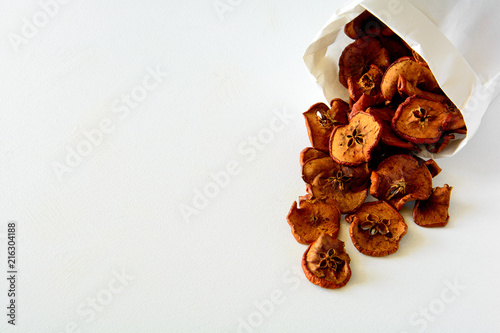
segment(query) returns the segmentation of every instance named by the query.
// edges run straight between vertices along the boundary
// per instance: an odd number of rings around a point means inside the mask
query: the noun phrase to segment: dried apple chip
[[[372,157],[369,163],[370,169],[375,170],[377,169],[380,163],[386,159],[391,156],[398,155],[412,155],[414,151],[408,149],[395,146],[390,146],[380,142],[376,149],[372,153]]]
[[[330,134],[335,126],[348,123],[347,117],[349,110],[349,104],[340,99],[335,99],[331,101],[331,107],[329,107],[323,103],[317,103],[310,107],[309,110],[303,113],[306,123],[309,138],[312,145],[316,149],[328,151]]]
[[[371,95],[363,94],[352,106],[351,111],[348,118],[350,119],[359,112],[361,111],[365,111],[370,107],[376,106],[377,105],[384,101],[383,97],[380,96],[382,95]]]
[[[429,67],[427,63],[420,54],[413,50],[412,49],[412,54],[416,62],[423,66]]]
[[[300,165],[301,167],[308,161],[312,159],[324,157],[329,157],[329,154],[321,150],[311,147],[307,147],[302,150],[300,154]]]
[[[366,163],[361,165],[352,167],[336,163],[330,156],[327,157],[310,160],[302,167],[302,178],[308,185],[308,190],[315,198],[320,199],[329,198],[335,201],[341,213],[349,213],[354,211],[366,200],[368,193],[368,183],[370,171]]]
[[[374,197],[380,200],[385,200],[399,211],[406,202],[417,200],[425,200],[430,196],[432,189],[432,176],[429,170],[425,164],[420,162],[415,158],[409,155],[400,154],[388,157],[381,162],[376,170],[372,171],[371,178],[370,194]]]
[[[413,219],[416,224],[423,227],[442,227],[446,226],[449,220],[449,216],[448,212],[449,208],[452,187],[446,184],[442,187],[437,187],[433,189],[430,197],[426,200],[420,201],[422,200],[416,201],[413,211]]]
[[[323,288],[336,289],[345,286],[348,282],[351,276],[351,270],[349,265],[350,261],[349,255],[345,252],[344,243],[340,240],[327,234],[323,233],[307,248],[303,255],[301,265],[307,279],[314,284]]]
[[[426,145],[426,147],[427,151],[431,153],[436,154],[444,150],[448,145],[451,140],[455,138],[455,135],[450,133],[451,134],[442,134],[438,141],[432,144],[430,144]]]
[[[318,175],[325,173],[329,173],[333,169],[334,169],[337,163],[329,156],[320,157],[313,159],[308,160],[302,167],[302,178],[306,184],[311,184]]]
[[[389,36],[384,36],[378,37],[383,47],[388,51],[390,58],[391,63],[395,61],[400,58],[405,57],[413,55],[411,49],[398,35],[394,34]]]
[[[415,96],[422,98],[433,100],[443,103],[450,101],[447,96],[443,94],[430,92],[422,90],[406,80],[406,79],[403,75],[399,75],[398,79],[397,88],[400,95],[404,98],[408,97]]]
[[[305,244],[309,244],[316,240],[323,232],[336,238],[338,234],[341,214],[335,203],[329,199],[323,200],[310,199],[308,196],[300,197],[298,208],[297,202],[294,202],[287,216],[287,221],[291,228],[292,234],[299,243]]]
[[[382,127],[382,131],[380,140],[386,145],[391,146],[399,147],[412,150],[418,150],[413,143],[403,140],[395,134],[392,128],[392,119],[396,111],[388,107],[384,107],[380,108],[371,107],[364,111],[372,115],[378,120]]]
[[[342,190],[338,189],[343,183],[347,183],[354,178],[346,176],[339,171],[334,177],[324,178],[322,174],[316,178],[311,185],[310,190],[313,196],[318,197],[328,197],[335,201],[342,214],[353,212],[364,203],[368,195],[368,187],[362,188],[355,190],[344,187]],[[333,178],[334,181],[328,180]]]
[[[392,127],[396,134],[402,138],[416,144],[425,144],[434,143],[439,140],[450,117],[448,110],[442,103],[435,101],[421,98],[413,96],[406,99],[398,108],[392,120]]]
[[[394,34],[388,27],[372,14],[366,10],[351,21],[344,26],[344,31],[347,36],[353,39],[357,39],[363,37],[367,35],[372,36],[379,36],[381,35],[386,36]]]
[[[364,94],[372,96],[381,96],[380,88],[380,84],[382,79],[383,73],[377,66],[372,64],[369,70],[365,73],[356,81],[355,78],[351,77],[348,78],[348,90],[350,98],[354,101],[356,101]]]
[[[407,226],[402,216],[392,207],[384,201],[376,201],[374,202],[368,202],[362,205],[354,214],[346,216],[346,220],[351,224],[349,229],[351,238],[354,245],[360,252],[366,255],[379,257],[391,254],[398,250],[400,241],[407,231]]]
[[[403,57],[391,64],[384,74],[381,85],[381,90],[385,99],[390,102],[398,91],[398,86],[399,76],[402,75],[406,80],[410,84],[421,89],[429,92],[433,92],[439,89],[439,85],[430,69],[419,64],[410,57]]]
[[[348,125],[340,125],[334,128],[331,135],[330,142],[330,155],[337,163],[348,165],[359,165],[370,161],[371,152],[378,144],[381,134],[381,124],[371,115],[364,112],[357,112],[350,120]]]
[[[446,126],[444,130],[447,131],[452,131],[456,133],[460,133],[459,129],[465,129],[466,131],[466,126],[465,121],[461,112],[452,102],[448,100],[445,104],[445,105],[448,109],[448,111],[451,115],[447,122]]]
[[[464,125],[464,127],[453,130],[452,132],[458,134],[463,134],[463,135],[467,134],[467,129]]]
[[[329,156],[325,157],[312,159],[305,163],[302,168],[302,177],[304,181],[309,184],[312,184],[320,178],[331,184],[330,186],[339,191],[346,190],[357,190],[366,188],[368,180],[370,176],[370,171],[366,163],[355,166],[349,166],[340,164],[336,162]]]
[[[347,80],[351,76],[354,80],[358,80],[370,69],[370,65],[376,65],[380,70],[384,71],[390,64],[389,55],[386,49],[384,49],[376,38],[368,37],[363,37],[348,45],[343,51],[339,60],[339,81],[344,87],[348,88]]]
[[[430,173],[433,178],[437,176],[442,170],[439,166],[435,160],[431,159],[426,160],[426,161],[422,159],[421,162],[421,163],[427,167]],[[420,163],[420,160],[419,161]]]
[[[357,39],[364,36],[365,34],[364,29],[365,21],[373,16],[371,13],[365,10],[365,11],[349,22],[344,26],[344,33],[349,37],[353,39]]]

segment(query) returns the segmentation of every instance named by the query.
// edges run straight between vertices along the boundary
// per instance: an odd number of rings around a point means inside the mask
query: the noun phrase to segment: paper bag
[[[421,55],[428,64],[444,92],[461,111],[467,125],[467,135],[452,141],[440,154],[431,154],[423,149],[421,156],[435,158],[455,155],[471,139],[479,127],[481,119],[491,102],[498,94],[500,90],[500,46],[495,35],[500,31],[500,21],[496,15],[500,8],[500,2],[491,1],[423,0],[356,0],[348,3],[336,11],[306,50],[303,58],[307,67],[322,88],[327,101],[337,98],[348,100],[348,90],[338,81],[338,61],[342,52],[347,45],[354,41],[344,34],[344,25],[356,17],[366,9],[382,21],[406,42],[412,48]]]

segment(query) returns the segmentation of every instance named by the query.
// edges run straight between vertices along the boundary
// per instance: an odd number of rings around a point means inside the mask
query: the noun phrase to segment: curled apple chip
[[[371,115],[364,112],[357,112],[350,120],[348,125],[340,125],[334,128],[331,135],[330,142],[330,155],[337,163],[348,165],[359,165],[370,161],[371,152],[377,145],[379,141],[381,133],[381,124]]]
[[[336,289],[345,286],[348,282],[351,276],[351,270],[349,265],[350,261],[349,255],[345,251],[344,242],[323,232],[307,249],[303,255],[301,265],[307,279],[314,284],[323,288]]]
[[[414,50],[412,50],[412,55],[416,62],[423,66],[428,67],[428,65],[426,61],[425,61],[421,55]]]
[[[341,213],[349,213],[354,211],[366,200],[368,193],[368,183],[370,171],[366,163],[361,165],[352,167],[336,163],[330,156],[326,157],[309,160],[302,168],[302,178],[308,185],[308,191],[312,194],[314,198],[321,199],[328,198],[335,201]]]
[[[406,80],[410,84],[421,89],[429,92],[433,92],[439,89],[439,85],[434,76],[429,68],[418,63],[411,57],[404,57],[393,62],[385,72],[381,84],[381,90],[384,97],[387,101],[392,101],[398,90],[398,84],[399,76],[402,75]]]
[[[374,202],[368,202],[362,205],[354,214],[346,216],[346,221],[351,222],[349,230],[351,238],[354,246],[362,253],[366,255],[379,257],[391,254],[398,250],[400,241],[407,231],[407,226],[402,215],[387,203],[383,201],[376,201]]]
[[[301,151],[300,156],[300,164],[301,168],[307,161],[317,158],[325,157],[329,157],[329,154],[321,150],[311,147],[306,147]]]
[[[429,170],[425,164],[420,162],[415,158],[409,155],[400,154],[388,157],[381,162],[376,170],[372,171],[371,176],[370,194],[377,199],[386,201],[399,211],[406,202],[417,200],[425,200],[430,196],[432,189],[432,176]]]
[[[397,88],[400,95],[404,98],[408,97],[415,96],[422,98],[433,100],[443,103],[450,101],[447,96],[443,94],[439,93],[435,93],[422,90],[417,87],[411,83],[407,81],[407,80],[403,75],[399,75],[398,79]]]
[[[446,184],[442,187],[437,187],[432,190],[430,197],[426,200],[422,200],[416,201],[413,211],[413,219],[416,224],[423,227],[442,227],[446,226],[449,220],[449,216],[448,212],[449,208],[452,187]]]
[[[427,143],[426,148],[428,152],[436,154],[440,152],[446,148],[451,140],[455,138],[455,135],[450,133],[451,134],[442,134],[438,141],[432,144],[428,144]]]
[[[449,113],[450,113],[450,117],[448,120],[444,130],[457,133],[461,132],[456,130],[465,129],[466,132],[466,126],[464,118],[461,112],[452,102],[448,100],[446,103],[444,103],[447,108]]]
[[[398,108],[392,120],[392,127],[396,134],[402,138],[416,144],[425,144],[434,143],[439,140],[450,117],[448,110],[442,103],[435,101],[421,98],[413,96],[406,99]]]
[[[297,206],[297,202],[294,202],[287,216],[287,221],[291,228],[292,234],[299,243],[305,244],[309,244],[316,240],[323,232],[336,238],[338,234],[339,230],[341,213],[334,202],[328,199],[322,200],[310,199],[310,196],[302,196],[299,201],[299,206]]]
[[[453,133],[460,134],[465,134],[463,135],[467,134],[467,129],[464,125],[464,127],[460,128],[457,129],[452,131]]]
[[[390,64],[389,55],[386,49],[384,49],[376,38],[369,37],[363,37],[348,45],[343,51],[339,60],[339,81],[344,87],[348,88],[347,80],[351,76],[354,80],[358,80],[370,69],[370,65],[376,65],[380,70],[384,71]]]
[[[426,166],[430,173],[433,178],[437,176],[442,170],[439,166],[435,160],[431,159],[426,160],[420,159],[419,162],[424,165]]]
[[[349,104],[340,99],[335,99],[331,101],[331,107],[329,107],[323,103],[317,103],[310,107],[309,110],[303,113],[306,122],[306,126],[311,144],[316,149],[328,151],[329,147],[329,141],[330,135],[334,127],[340,124],[347,124],[348,122],[347,116],[349,111]]]

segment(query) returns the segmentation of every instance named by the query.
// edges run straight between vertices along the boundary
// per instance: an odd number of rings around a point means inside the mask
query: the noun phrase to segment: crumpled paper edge
[[[406,0],[385,1],[375,0],[355,0],[346,4],[335,12],[305,51],[303,59],[310,73],[315,77],[317,82],[321,87],[328,102],[334,98],[341,98],[348,101],[348,93],[346,88],[342,86],[338,80],[338,60],[344,48],[354,41],[346,36],[343,30],[345,25],[366,9],[381,20],[425,59],[440,85],[442,89],[461,111],[467,126],[467,135],[461,137],[457,135],[443,151],[437,154],[432,154],[423,149],[419,156],[430,158],[437,158],[453,156],[465,146],[475,133],[488,106],[498,93],[497,89],[498,75],[493,79],[483,83],[461,54],[455,47],[427,16]]]

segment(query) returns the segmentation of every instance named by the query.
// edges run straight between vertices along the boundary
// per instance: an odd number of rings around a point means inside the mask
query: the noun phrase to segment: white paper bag
[[[500,45],[497,41],[497,35],[500,30],[500,21],[497,14],[500,8],[500,2],[493,0],[486,1],[456,0],[356,0],[348,3],[336,11],[306,50],[304,57],[305,64],[322,88],[327,101],[337,97],[348,101],[348,90],[338,81],[338,61],[342,52],[347,45],[354,41],[344,34],[344,25],[356,17],[366,9],[382,21],[425,59],[444,92],[462,112],[467,126],[467,136],[453,141],[439,154],[429,154],[424,150],[422,156],[435,158],[454,155],[473,137],[488,106],[500,90]]]

